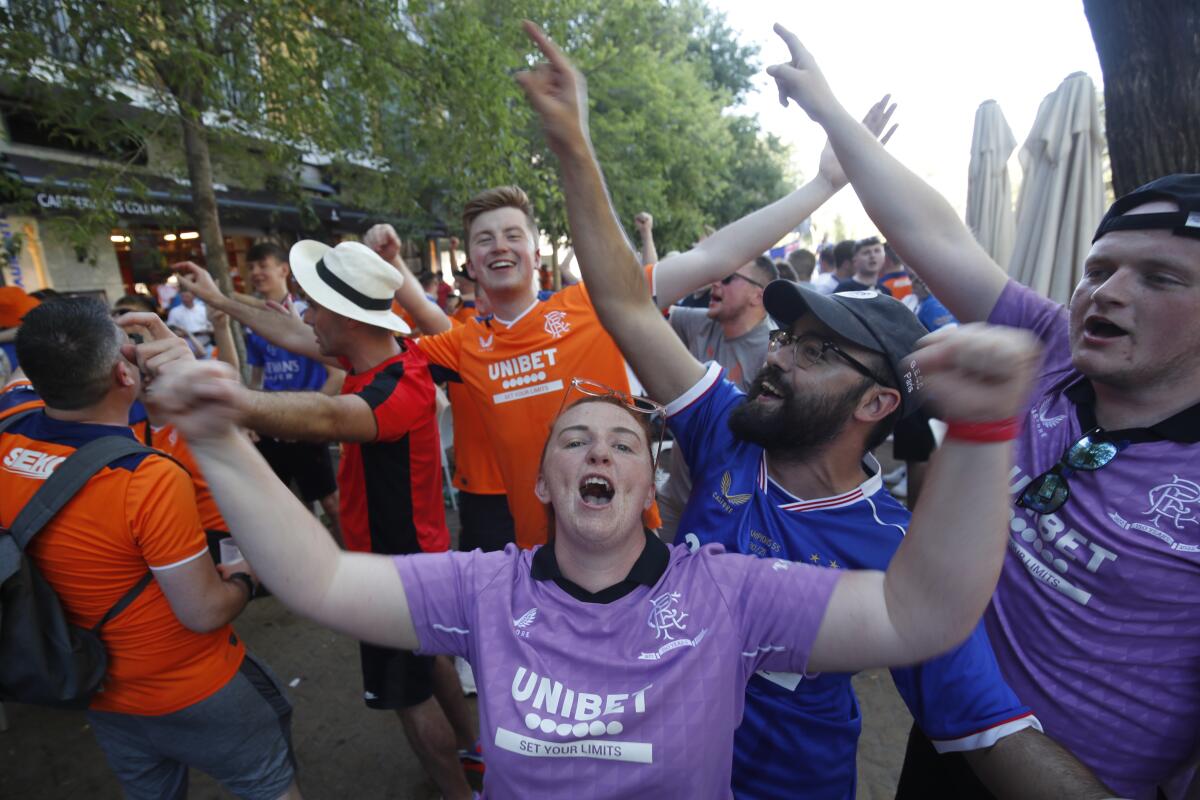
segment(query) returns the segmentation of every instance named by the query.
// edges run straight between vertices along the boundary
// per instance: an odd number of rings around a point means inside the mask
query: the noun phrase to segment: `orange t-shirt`
[[[205,530],[228,532],[229,528],[222,516],[202,472],[181,434],[171,425],[158,427],[150,425],[149,420],[145,420],[132,428],[138,439],[146,444],[172,456],[191,473],[197,508],[202,526]]]
[[[0,391],[0,421],[27,410],[44,407],[44,403],[32,387],[31,383],[26,379],[17,379],[5,385]]]
[[[121,459],[97,473],[34,539],[27,551],[62,602],[69,622],[91,628],[141,577],[148,568],[160,572],[209,555],[196,507],[191,478],[176,464],[159,456],[139,454]],[[162,715],[187,707],[215,693],[233,677],[244,659],[244,646],[229,624],[205,635],[188,630],[174,614],[158,583],[153,580],[129,606],[100,630],[110,659],[102,690],[94,697],[90,709],[141,715]],[[60,461],[88,441],[106,435],[133,435],[128,427],[66,422],[38,413],[17,422],[0,437],[0,524],[8,526]]]
[[[493,318],[473,318],[438,335],[423,337],[416,342],[431,362],[457,372],[476,404],[504,480],[509,508],[513,515],[518,546],[526,548],[546,542],[548,523],[545,509],[534,493],[541,455],[552,420],[560,408],[572,377],[586,378],[625,392],[629,392],[628,370],[615,343],[601,325],[582,283],[566,288],[545,300],[539,300],[510,325]],[[646,524],[653,529],[661,525],[656,506],[647,512]],[[652,280],[653,266],[648,266],[647,279]]]
[[[488,436],[484,419],[465,384],[457,381],[449,381],[446,385],[452,410],[453,428],[454,463],[453,486],[461,491],[483,495],[505,495],[505,485],[494,452],[492,443]],[[451,318],[455,328],[463,322],[456,316]]]

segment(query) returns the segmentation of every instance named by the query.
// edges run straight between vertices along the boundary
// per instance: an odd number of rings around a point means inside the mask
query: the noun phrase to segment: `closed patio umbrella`
[[[1058,302],[1067,302],[1080,276],[1083,262],[1105,207],[1101,160],[1104,140],[1096,91],[1092,80],[1081,71],[1068,76],[1056,90],[1042,101],[1034,125],[1019,155],[1023,174],[1017,205],[1015,242],[1008,270],[1015,279]]]
[[[996,101],[989,99],[979,106],[975,116],[968,176],[968,191],[966,211],[966,222],[978,242],[998,264],[1007,265],[1013,247],[1015,222],[1011,186],[1007,163],[1016,145],[1016,140]]]

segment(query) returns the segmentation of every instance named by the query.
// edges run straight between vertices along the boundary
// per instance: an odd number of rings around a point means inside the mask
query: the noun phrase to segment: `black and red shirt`
[[[349,550],[390,554],[447,551],[450,545],[444,510],[440,443],[436,413],[435,390],[426,359],[417,348],[409,348],[363,373],[348,371],[341,393],[359,396],[372,408],[377,424],[376,440],[368,443],[343,443],[338,475],[341,521],[344,540]]]

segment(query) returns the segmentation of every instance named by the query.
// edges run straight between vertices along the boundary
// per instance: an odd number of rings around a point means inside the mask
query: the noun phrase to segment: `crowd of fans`
[[[288,699],[267,665],[246,650],[230,623],[266,588],[296,612],[360,639],[364,704],[396,713],[407,741],[445,798],[471,798],[470,771],[493,797],[854,797],[860,714],[850,675],[886,665],[914,718],[898,797],[1188,798],[1200,740],[1200,643],[1188,597],[1200,574],[1200,489],[1191,470],[1200,428],[1200,175],[1170,175],[1118,200],[1102,221],[1067,309],[1010,280],[976,243],[946,202],[884,149],[893,108],[885,97],[859,122],[842,107],[798,39],[778,27],[792,58],[769,69],[784,103],[795,102],[829,134],[816,177],[787,196],[702,238],[691,250],[657,256],[650,213],[637,215],[638,251],[619,227],[588,137],[584,80],[538,28],[526,27],[546,60],[518,77],[559,165],[581,282],[549,293],[539,283],[539,233],[529,196],[515,185],[482,190],[463,207],[463,266],[451,241],[454,284],[408,271],[395,230],[376,224],[357,242],[258,243],[247,255],[252,294],[225,294],[201,265],[177,264],[177,303],[165,313],[149,295],[126,295],[108,309],[95,300],[0,291],[0,340],[14,369],[0,394],[0,525],[10,526],[52,472],[97,438],[128,436],[154,448],[106,462],[26,549],[76,626],[99,628],[110,662],[87,718],[127,797],[184,797],[189,766],[205,770],[241,798],[300,797]],[[794,250],[778,262],[763,254],[849,181],[882,235]],[[105,615],[149,570],[154,579],[111,619]],[[887,475],[874,453],[888,443],[905,468]],[[459,552],[450,552],[447,499],[459,509]],[[478,716],[464,701],[464,685],[479,691]]]

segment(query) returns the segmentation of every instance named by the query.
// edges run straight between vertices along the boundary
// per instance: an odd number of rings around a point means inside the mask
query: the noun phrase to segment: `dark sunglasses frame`
[[[736,272],[727,276],[719,281],[722,286],[729,286],[736,277],[747,282],[761,289],[766,289],[764,284],[747,277],[739,273]]]
[[[1028,484],[1017,499],[1017,505],[1040,514],[1053,513],[1061,508],[1070,497],[1069,476],[1076,471],[1094,472],[1110,464],[1124,447],[1126,443],[1095,438],[1104,431],[1097,427],[1085,433],[1068,447],[1058,462],[1050,469],[1044,472]]]

